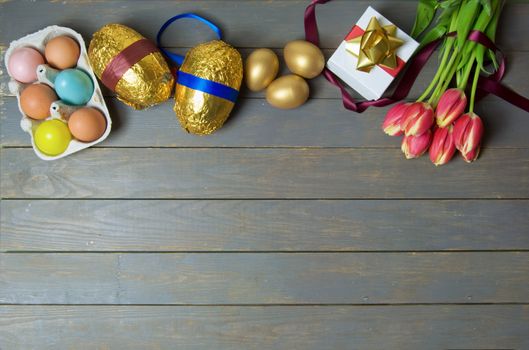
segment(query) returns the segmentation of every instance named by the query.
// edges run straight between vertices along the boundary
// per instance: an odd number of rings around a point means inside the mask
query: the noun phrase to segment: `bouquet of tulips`
[[[389,109],[382,126],[384,132],[392,136],[404,135],[401,148],[407,159],[418,158],[429,149],[430,160],[437,166],[447,164],[458,150],[466,162],[472,162],[478,158],[484,129],[481,118],[474,111],[476,99],[477,83],[481,73],[488,74],[486,60],[498,68],[495,52],[478,43],[466,39],[471,31],[481,31],[494,43],[498,21],[503,5],[503,0],[420,0],[412,36],[417,37],[424,33],[421,46],[444,37],[440,51],[440,61],[438,69],[433,79],[422,95],[414,102],[402,102]],[[426,31],[433,21],[436,14],[438,14],[435,24],[430,30]],[[471,98],[467,100],[467,92]]]

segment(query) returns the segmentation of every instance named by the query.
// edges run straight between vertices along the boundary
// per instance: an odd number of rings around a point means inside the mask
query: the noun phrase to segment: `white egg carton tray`
[[[102,92],[88,59],[85,42],[80,34],[70,28],[53,25],[23,37],[10,43],[5,55],[5,63],[8,73],[11,78],[10,82],[8,83],[9,91],[17,96],[17,101],[20,112],[22,116],[20,123],[21,128],[30,135],[32,147],[37,156],[44,160],[52,160],[59,159],[87,148],[99,143],[106,139],[111,130],[112,123],[109,112],[104,100]],[[94,107],[103,113],[106,119],[106,129],[103,135],[98,139],[92,142],[82,142],[72,138],[67,149],[62,154],[55,156],[50,156],[43,153],[36,147],[34,140],[34,132],[36,128],[42,121],[29,118],[22,110],[20,103],[20,94],[27,85],[17,81],[10,75],[8,64],[10,56],[15,49],[22,47],[31,47],[37,50],[43,54],[46,43],[53,38],[62,35],[66,35],[71,37],[79,43],[80,49],[80,56],[76,67],[88,73],[92,80],[94,88],[94,92],[91,98],[86,105],[78,106],[69,106],[59,100],[54,102],[50,107],[50,116],[45,120],[55,119],[59,119],[67,122],[69,117],[75,110],[85,107]],[[38,66],[37,71],[38,82],[54,87],[53,81],[59,71],[52,68],[45,64]]]

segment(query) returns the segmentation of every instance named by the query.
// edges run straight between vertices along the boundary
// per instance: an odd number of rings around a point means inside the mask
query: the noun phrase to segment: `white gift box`
[[[359,20],[342,42],[327,63],[328,69],[334,73],[352,88],[365,98],[369,100],[375,100],[381,97],[398,74],[404,67],[406,63],[411,57],[419,45],[414,39],[398,28],[395,36],[405,42],[396,51],[398,64],[397,68],[392,69],[376,65],[368,72],[357,70],[358,58],[354,55],[346,50],[346,41],[362,35],[372,18],[376,17],[379,23],[383,26],[394,24],[387,19],[370,6]]]
[[[93,95],[86,105],[78,106],[69,106],[59,100],[52,103],[50,107],[50,116],[45,120],[58,119],[67,122],[68,118],[75,110],[85,107],[93,107],[99,110],[104,116],[106,120],[106,129],[103,135],[98,139],[92,142],[82,142],[72,138],[66,150],[62,153],[55,156],[51,156],[43,153],[36,147],[34,139],[34,133],[37,127],[44,120],[35,120],[28,117],[21,108],[20,101],[20,95],[23,90],[28,84],[21,83],[12,78],[8,84],[9,91],[17,96],[19,110],[22,116],[20,123],[22,130],[28,133],[31,139],[31,144],[36,155],[43,160],[52,160],[59,159],[101,142],[106,139],[111,130],[112,121],[96,77],[89,62],[85,43],[81,35],[70,28],[53,25],[14,41],[10,45],[5,54],[5,65],[10,76],[8,62],[13,51],[20,47],[31,47],[43,53],[47,42],[57,36],[64,35],[68,36],[76,40],[80,47],[80,56],[78,60],[76,68],[80,69],[87,73],[91,78],[93,83],[94,89]],[[46,84],[53,88],[54,84],[53,82],[55,73],[53,69],[46,64],[37,66],[37,82]]]

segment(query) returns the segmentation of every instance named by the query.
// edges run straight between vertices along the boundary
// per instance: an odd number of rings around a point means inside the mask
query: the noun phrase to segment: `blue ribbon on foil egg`
[[[225,99],[235,103],[238,95],[239,91],[229,86],[202,78],[182,71],[177,71],[177,83],[186,87]],[[173,62],[178,65],[182,64],[186,56],[176,54],[162,47],[161,42],[161,37],[166,28],[175,21],[184,18],[188,18],[195,19],[208,25],[215,33],[219,40],[223,37],[220,28],[213,23],[198,15],[191,13],[184,13],[171,18],[164,23],[157,34],[157,45],[162,52]]]

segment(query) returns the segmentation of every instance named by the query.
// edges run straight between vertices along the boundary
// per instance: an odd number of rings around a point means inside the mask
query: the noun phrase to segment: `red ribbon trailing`
[[[383,107],[405,99],[409,93],[420,72],[428,60],[444,38],[440,38],[424,46],[408,63],[408,68],[402,77],[391,96],[376,100],[368,101],[356,102],[353,98],[347,91],[339,80],[331,71],[325,68],[323,74],[326,79],[341,90],[343,102],[345,108],[356,112],[361,113],[371,106],[379,107]],[[492,50],[500,55],[500,63],[498,68],[495,73],[487,77],[483,76],[479,77],[478,86],[479,91],[478,99],[482,98],[489,93],[493,94],[522,109],[529,112],[529,99],[522,96],[500,83],[505,73],[506,65],[503,54],[485,34],[479,31],[471,31],[468,37],[468,40],[474,41]],[[304,20],[305,30],[305,39],[319,47],[319,36],[316,18],[315,7],[319,4],[324,4],[332,0],[312,0],[310,4],[306,8]],[[448,33],[447,36],[455,36],[455,33]]]
[[[144,38],[137,41],[127,47],[114,57],[106,67],[102,74],[101,79],[105,86],[114,91],[117,84],[125,72],[147,55],[159,51],[157,47],[149,40]]]

